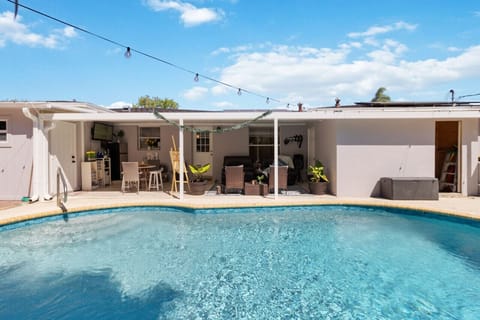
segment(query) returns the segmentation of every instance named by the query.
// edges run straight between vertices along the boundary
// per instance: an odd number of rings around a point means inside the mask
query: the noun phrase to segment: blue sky
[[[124,57],[124,48],[88,35],[20,7],[17,19],[13,19],[14,5],[6,0],[0,0],[0,31],[1,77],[0,100],[73,100],[91,102],[105,107],[135,103],[140,95],[148,95],[174,99],[185,109],[229,110],[236,109],[261,109],[294,106],[301,101],[307,108],[333,105],[337,96],[343,105],[371,100],[377,88],[384,86],[393,101],[446,101],[450,99],[449,90],[454,88],[456,97],[480,93],[480,1],[398,0],[383,1],[329,0],[264,1],[240,0],[125,0],[121,1],[65,0],[20,0],[20,3],[140,51],[200,74],[200,81],[194,81],[194,75],[133,52],[129,60]],[[212,82],[203,75],[255,93],[249,94]],[[480,100],[479,96],[460,100]],[[265,97],[272,97],[267,105]]]

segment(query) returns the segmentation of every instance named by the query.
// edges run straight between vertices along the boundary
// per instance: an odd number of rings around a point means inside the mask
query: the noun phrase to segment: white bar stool
[[[149,182],[149,186],[148,188],[149,192],[152,188],[155,189],[155,187],[158,192],[159,190],[159,182],[163,191],[164,190],[163,185],[162,172],[163,174],[163,168],[158,169],[160,170],[156,170],[150,171]]]

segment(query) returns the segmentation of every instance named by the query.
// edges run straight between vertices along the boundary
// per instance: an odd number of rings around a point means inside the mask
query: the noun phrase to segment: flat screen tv
[[[92,129],[92,140],[111,141],[113,138],[113,126],[101,123],[94,123]]]

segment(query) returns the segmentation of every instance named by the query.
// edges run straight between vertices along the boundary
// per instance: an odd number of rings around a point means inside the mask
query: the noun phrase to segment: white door
[[[77,164],[76,145],[76,126],[74,123],[64,122],[55,122],[55,128],[50,131],[50,138],[49,142],[50,148],[50,193],[56,193],[56,182],[57,168],[60,167],[65,177],[67,183],[68,191],[72,191],[78,189],[77,171],[77,167],[80,163]]]
[[[204,175],[210,177],[212,176],[213,162],[213,134],[210,132],[197,132],[193,134],[194,151],[193,154],[193,165],[204,165],[210,163],[211,165],[210,170]],[[210,130],[213,128],[200,128],[206,130]]]

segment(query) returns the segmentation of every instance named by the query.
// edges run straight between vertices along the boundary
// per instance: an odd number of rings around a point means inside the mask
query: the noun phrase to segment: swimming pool
[[[480,231],[479,226],[416,215],[395,213],[379,208],[329,206],[325,207],[296,207],[185,211],[169,208],[126,208],[82,213],[65,220],[36,222],[1,228],[0,237],[0,319],[321,319],[477,319],[480,312]]]

